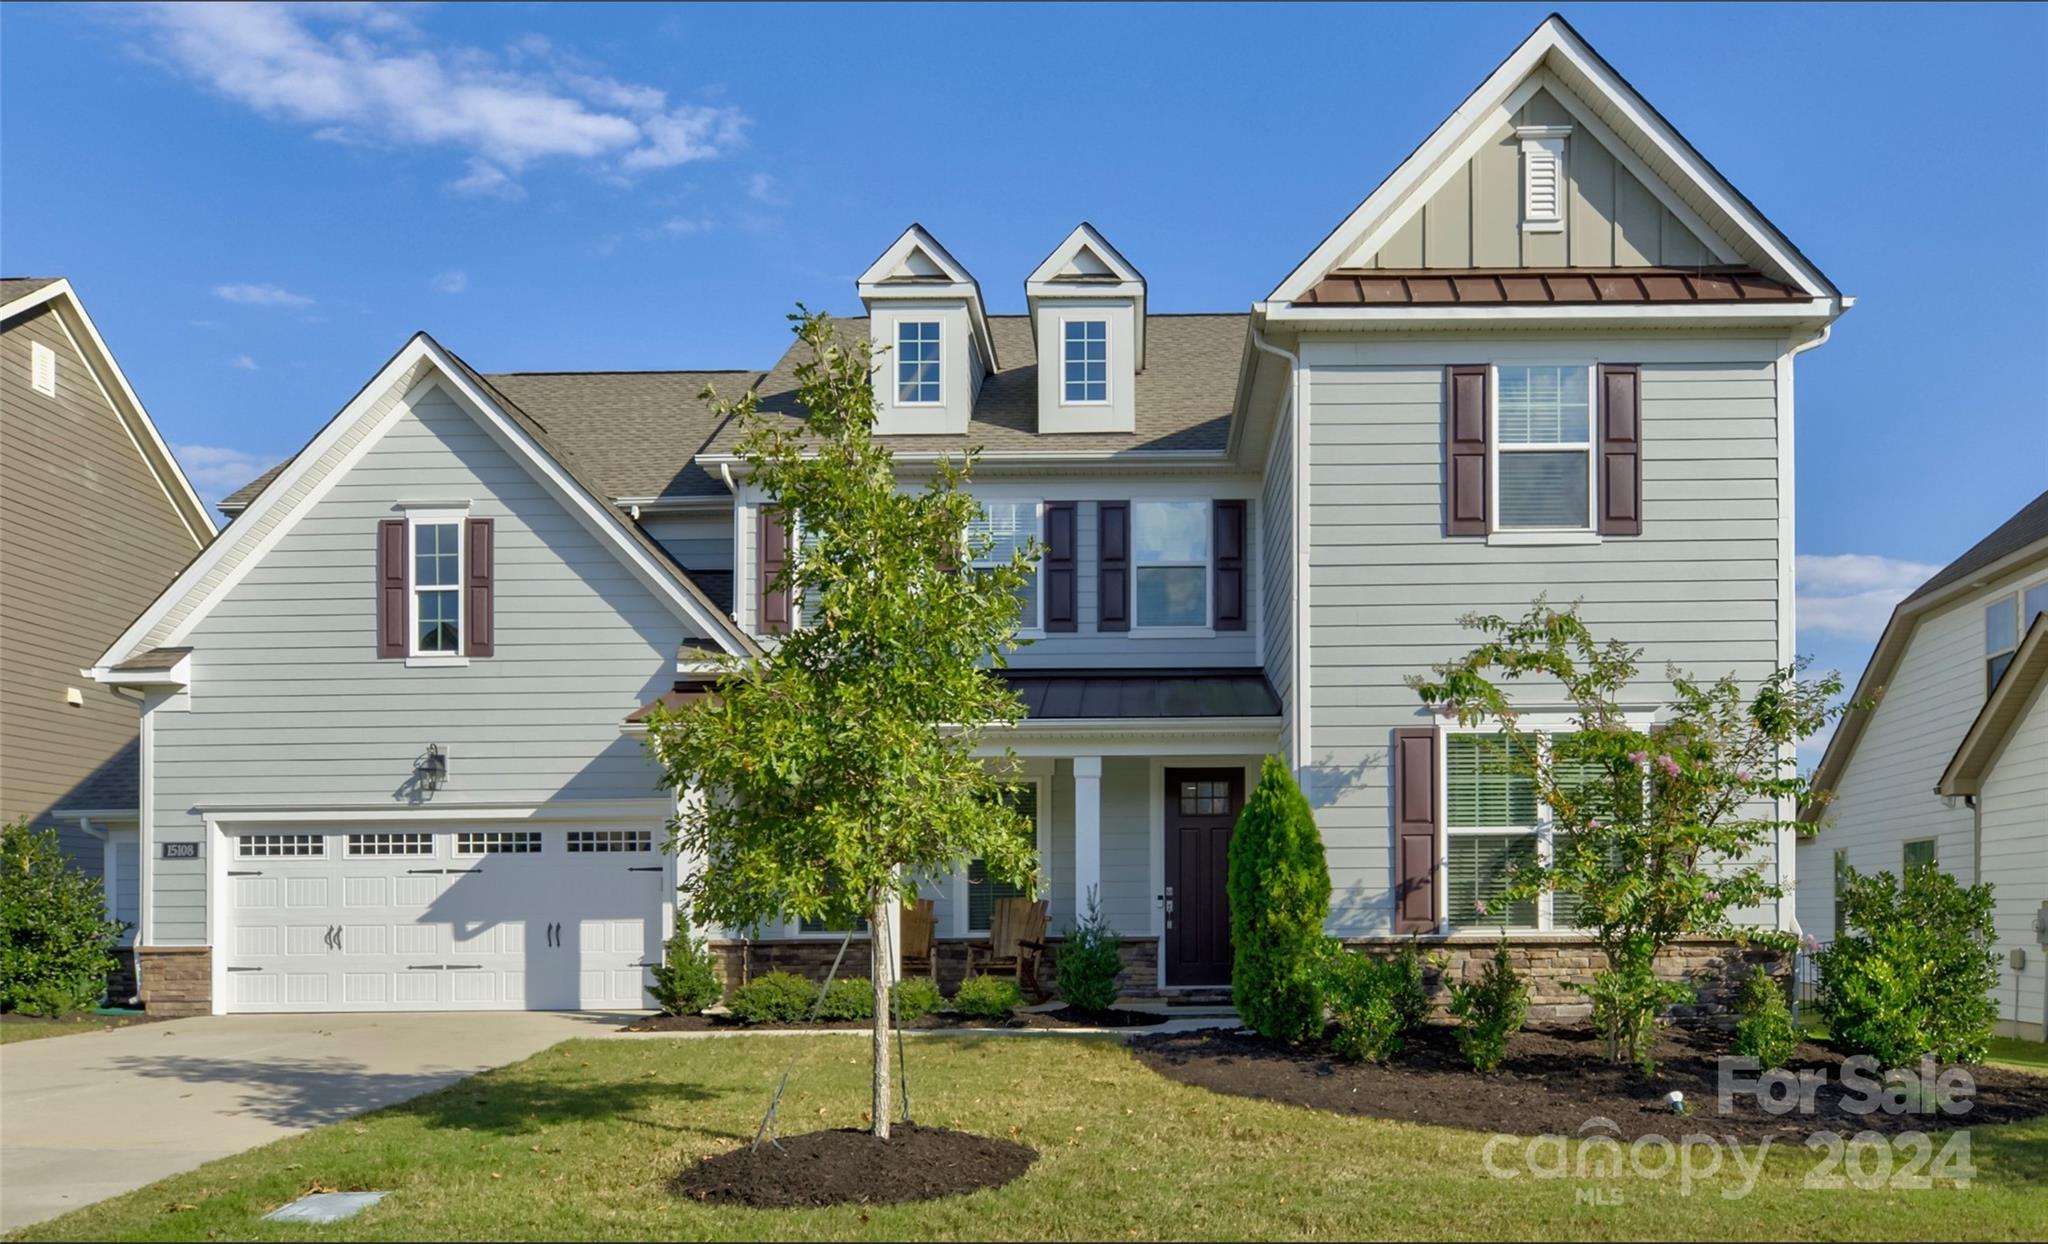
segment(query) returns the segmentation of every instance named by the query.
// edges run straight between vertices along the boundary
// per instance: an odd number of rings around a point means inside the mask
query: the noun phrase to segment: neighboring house
[[[1459,615],[1581,598],[1595,628],[1646,647],[1643,712],[1663,702],[1665,662],[1754,680],[1792,657],[1792,359],[1821,340],[1848,300],[1560,19],[1553,16],[1271,293],[1235,314],[1158,315],[1140,270],[1095,228],[1076,227],[1024,281],[1026,315],[991,315],[974,274],[922,227],[909,228],[858,279],[863,314],[842,324],[877,345],[878,432],[912,485],[940,455],[982,448],[974,483],[999,554],[1034,536],[1045,546],[1009,678],[1029,715],[1006,739],[1020,758],[1057,933],[1092,889],[1125,943],[1129,992],[1215,988],[1229,980],[1226,844],[1261,756],[1285,755],[1314,800],[1336,888],[1329,929],[1359,943],[1424,933],[1458,954],[1490,947],[1503,913],[1527,950],[1584,940],[1548,902],[1478,911],[1545,833],[1526,789],[1477,772],[1473,741],[1423,710],[1402,679],[1470,646]],[[767,589],[792,540],[696,391],[753,389],[769,416],[797,420],[793,356],[760,373],[479,375],[424,334],[410,341],[296,457],[226,503],[238,516],[212,548],[105,652],[99,675],[144,694],[146,992],[159,1010],[632,1006],[671,921],[676,863],[658,849],[674,799],[641,749],[646,705],[704,694],[704,651],[769,651],[803,606]],[[1003,892],[972,867],[929,883],[949,963]],[[840,934],[787,923],[753,931],[745,966],[828,962]],[[1571,971],[1577,956],[1543,955],[1538,973]],[[1753,917],[1789,929],[1790,905]]]
[[[2044,955],[2048,955],[2048,711],[2041,689],[2048,681],[2048,492],[2043,493],[1900,602],[1886,627],[1852,698],[1870,705],[1843,718],[1814,775],[1817,786],[1835,792],[1825,809],[1807,813],[1820,822],[1817,834],[1799,843],[1798,917],[1804,931],[1826,942],[1840,929],[1839,889],[1846,868],[1899,875],[1911,865],[1934,863],[1964,884],[1993,883],[1998,952],[2004,960],[1997,996],[2001,1031],[2040,1040],[2048,1026]]]
[[[59,278],[0,279],[0,819],[56,827],[68,856],[84,871],[104,879],[112,915],[133,925],[138,909],[138,747],[135,705],[92,684],[86,673],[126,620],[147,605],[213,537],[216,529],[67,280]]]

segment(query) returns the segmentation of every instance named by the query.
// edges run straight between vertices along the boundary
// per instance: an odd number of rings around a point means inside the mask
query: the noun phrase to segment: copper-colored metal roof
[[[1298,300],[1298,305],[1357,306],[1553,305],[1770,302],[1807,301],[1808,294],[1746,267],[1698,267],[1447,269],[1339,269],[1329,274]]]

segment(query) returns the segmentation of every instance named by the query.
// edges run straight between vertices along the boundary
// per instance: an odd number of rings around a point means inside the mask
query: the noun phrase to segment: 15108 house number
[[[195,841],[161,843],[161,858],[165,860],[198,859],[199,855],[199,843]]]

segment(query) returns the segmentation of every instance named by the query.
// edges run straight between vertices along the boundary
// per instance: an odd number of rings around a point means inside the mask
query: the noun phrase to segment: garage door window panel
[[[424,833],[370,833],[347,835],[346,854],[354,858],[401,856],[433,856],[435,852],[433,835]]]
[[[456,838],[455,854],[459,856],[479,856],[495,854],[537,854],[543,851],[542,835],[537,831],[477,831],[457,833]]]
[[[255,834],[237,836],[237,856],[244,859],[261,858],[320,857],[327,855],[325,835],[310,834]]]
[[[574,853],[616,852],[645,853],[653,851],[652,830],[598,830],[593,831],[570,831],[567,836],[567,851]]]

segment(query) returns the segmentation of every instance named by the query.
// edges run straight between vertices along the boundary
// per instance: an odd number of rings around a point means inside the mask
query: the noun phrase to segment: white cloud
[[[455,193],[483,197],[493,197],[511,201],[523,200],[526,196],[524,188],[502,169],[484,159],[473,157],[468,162],[467,171],[464,175],[448,183],[447,188]]]
[[[776,178],[769,174],[756,172],[746,179],[746,192],[751,199],[758,203],[771,207],[787,206],[787,200],[782,194]]]
[[[553,157],[591,162],[606,170],[645,171],[718,156],[740,144],[748,119],[735,107],[672,103],[658,87],[617,81],[556,53],[544,39],[518,40],[504,56],[465,46],[432,47],[408,11],[377,5],[205,4],[150,4],[137,12],[153,36],[142,53],[267,117],[308,126],[315,137],[328,141],[453,148],[469,156],[468,171],[450,185],[459,192],[509,196],[516,177],[528,163]]]
[[[1873,639],[1880,634],[1895,605],[1940,568],[1933,565],[1869,554],[1801,555],[1797,559],[1798,591],[1798,618],[1800,630],[1859,639]]]
[[[259,370],[259,366],[251,356],[246,354],[240,354],[231,359],[229,365],[239,370],[250,371]]]
[[[466,290],[468,279],[466,272],[459,269],[449,269],[436,274],[429,282],[430,288],[437,292],[445,294],[460,294]]]
[[[222,498],[258,477],[274,463],[271,459],[231,448],[190,444],[173,444],[172,450],[186,476],[207,506],[214,506]]]
[[[212,291],[222,300],[244,305],[301,308],[313,305],[313,299],[270,283],[217,284]]]
[[[707,219],[676,216],[663,221],[658,228],[659,233],[671,236],[685,236],[711,231],[714,223]]]

